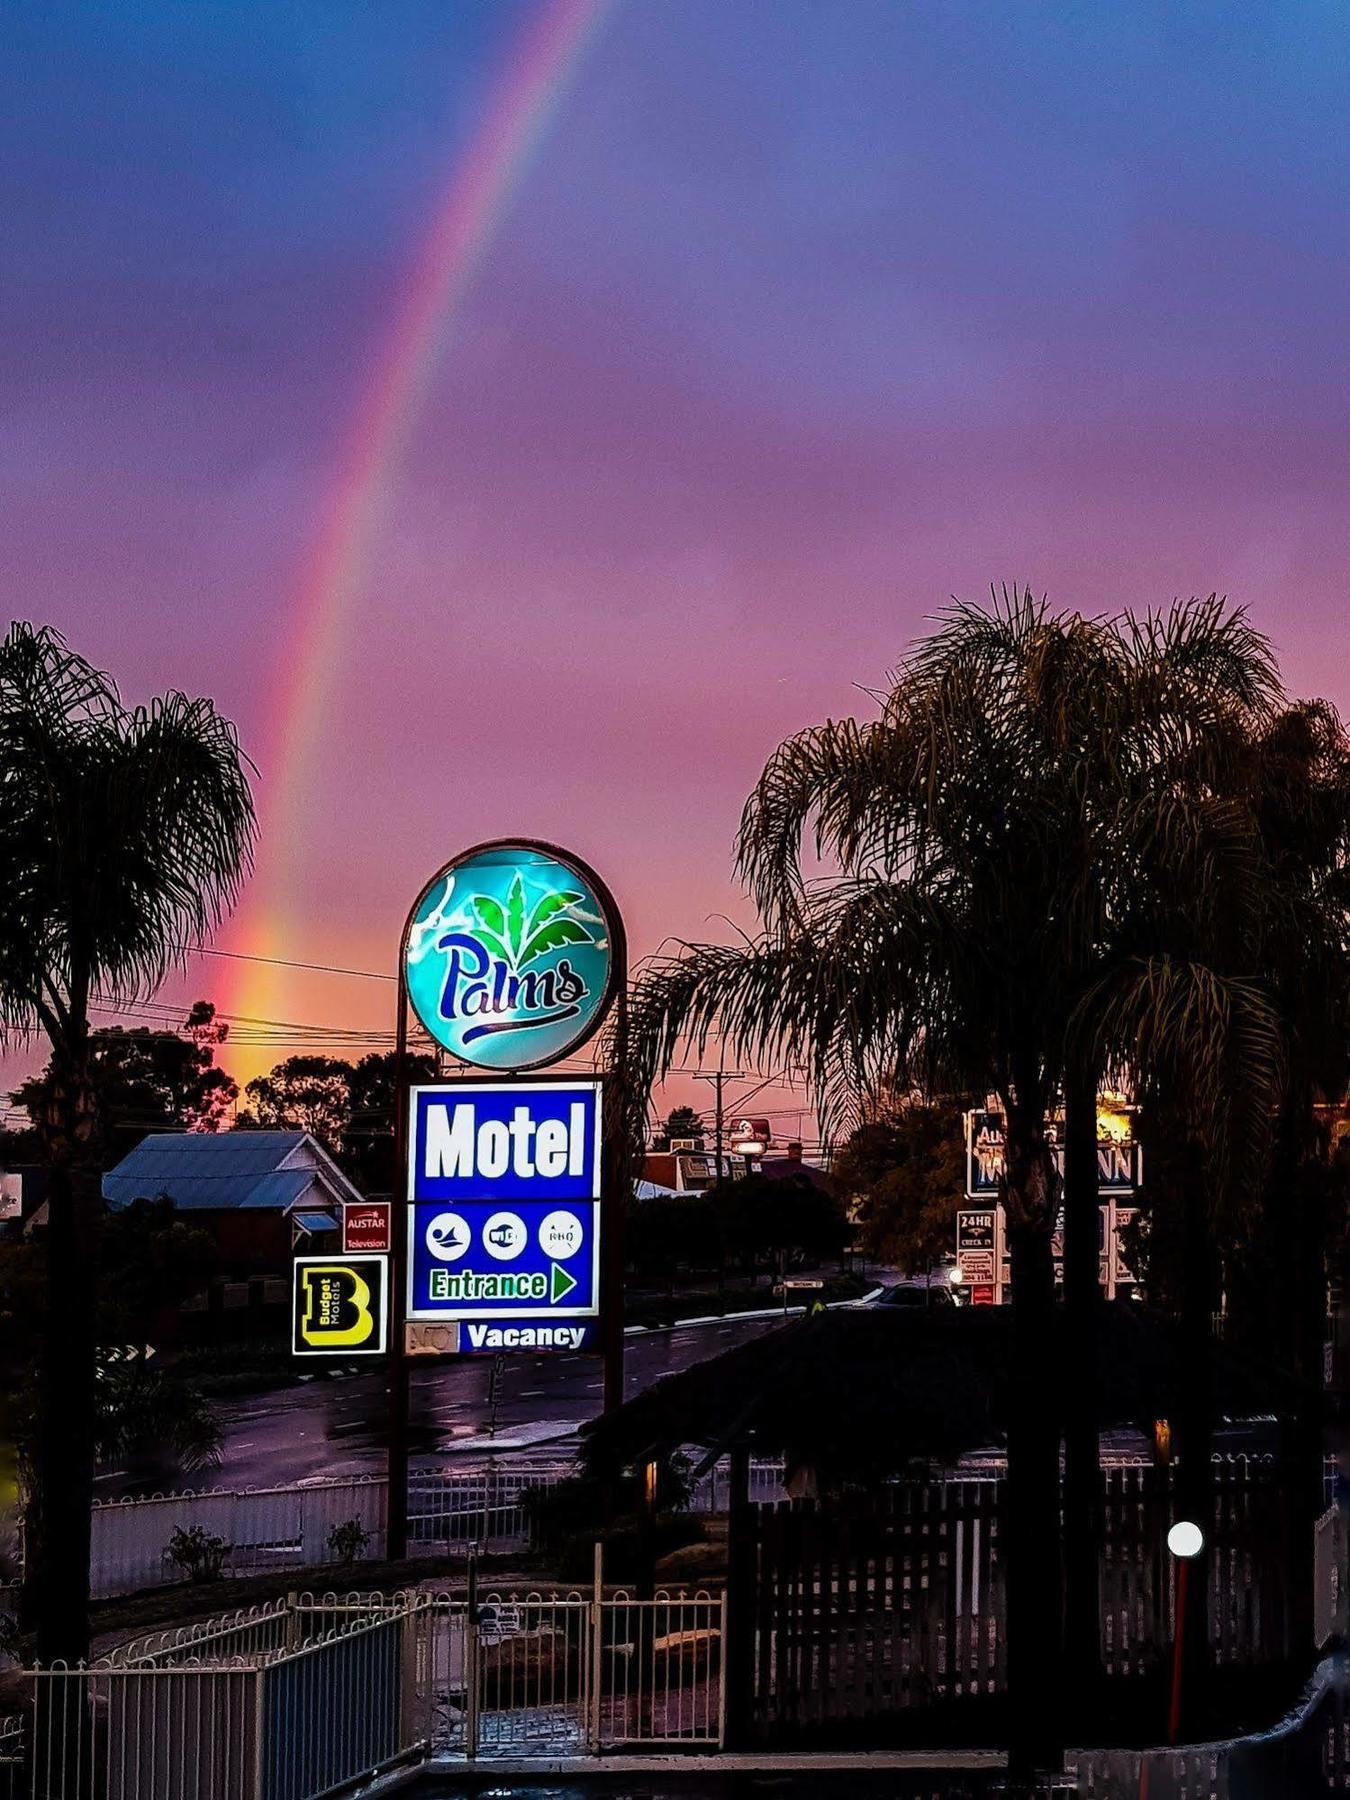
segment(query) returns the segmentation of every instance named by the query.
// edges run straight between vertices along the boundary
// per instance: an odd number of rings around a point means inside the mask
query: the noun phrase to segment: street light
[[[1167,1534],[1167,1546],[1176,1563],[1176,1596],[1172,1679],[1168,1727],[1168,1743],[1175,1746],[1179,1735],[1181,1714],[1181,1693],[1185,1638],[1185,1621],[1189,1565],[1204,1547],[1204,1533],[1198,1523],[1183,1519],[1173,1523]]]
[[[1204,1544],[1203,1532],[1198,1525],[1190,1521],[1180,1520],[1173,1524],[1167,1535],[1167,1546],[1172,1555],[1184,1562],[1199,1554]]]

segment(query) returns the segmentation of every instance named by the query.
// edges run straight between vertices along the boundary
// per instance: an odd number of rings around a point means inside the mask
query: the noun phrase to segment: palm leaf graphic
[[[575,921],[568,918],[556,918],[531,935],[519,958],[518,967],[522,967],[547,952],[567,945],[593,942],[591,933]]]
[[[532,939],[538,929],[558,912],[582,902],[585,897],[581,892],[561,890],[545,894],[535,906],[530,916],[527,934],[527,942]]]
[[[518,872],[513,878],[507,897],[507,934],[513,963],[518,960],[525,929],[525,901],[523,883]]]
[[[473,897],[472,903],[473,909],[481,925],[500,939],[506,933],[506,918],[501,904],[490,895],[478,894]]]

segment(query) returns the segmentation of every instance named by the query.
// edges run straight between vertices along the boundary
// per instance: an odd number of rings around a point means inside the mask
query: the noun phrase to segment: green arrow
[[[552,1263],[551,1270],[550,1304],[556,1304],[569,1295],[579,1284],[560,1264]]]

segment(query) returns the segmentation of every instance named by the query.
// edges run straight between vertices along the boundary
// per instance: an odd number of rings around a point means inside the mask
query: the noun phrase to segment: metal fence
[[[173,1562],[168,1549],[176,1531],[199,1529],[225,1544],[222,1573],[237,1574],[383,1557],[386,1514],[386,1483],[383,1477],[356,1477],[270,1488],[179,1493],[95,1504],[91,1522],[91,1581],[94,1597],[120,1595],[186,1578],[186,1570]],[[529,1542],[529,1517],[524,1497],[528,1489],[552,1485],[573,1471],[570,1459],[515,1458],[478,1467],[413,1472],[409,1489],[409,1545],[413,1555],[471,1547],[505,1548]],[[351,1526],[345,1548],[333,1533]]]
[[[25,1721],[0,1729],[0,1798],[12,1800],[310,1800],[406,1758],[484,1759],[521,1753],[582,1754],[625,1746],[720,1745],[723,1729],[721,1682],[726,1600],[706,1592],[637,1597],[622,1591],[493,1590],[480,1595],[472,1585],[465,1592],[290,1596],[275,1603],[132,1641],[91,1667],[40,1669],[29,1674],[31,1705]]]

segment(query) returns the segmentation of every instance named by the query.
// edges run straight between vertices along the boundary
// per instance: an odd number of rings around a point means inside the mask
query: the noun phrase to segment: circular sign
[[[437,1214],[426,1227],[426,1241],[428,1252],[439,1261],[446,1262],[458,1260],[468,1250],[471,1240],[471,1232],[465,1220],[458,1214],[448,1211]]]
[[[527,1241],[527,1230],[519,1216],[510,1212],[503,1211],[492,1214],[483,1226],[482,1235],[483,1244],[489,1255],[500,1261],[512,1260],[519,1256]]]
[[[574,857],[545,844],[504,840],[472,849],[443,867],[417,899],[405,928],[402,956],[408,999],[429,1035],[460,1060],[488,1070],[511,1071],[535,1068],[561,1059],[589,1039],[603,1023],[623,961],[622,928],[612,898],[598,877]]]
[[[554,1260],[567,1260],[581,1248],[583,1240],[583,1229],[580,1219],[573,1213],[563,1210],[555,1210],[546,1215],[540,1224],[538,1231],[539,1246],[545,1255]]]

